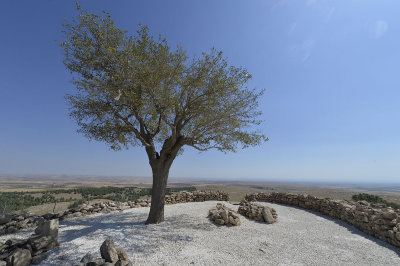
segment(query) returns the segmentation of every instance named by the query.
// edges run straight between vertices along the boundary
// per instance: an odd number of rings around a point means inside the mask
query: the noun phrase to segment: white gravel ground
[[[139,208],[108,214],[101,214],[83,217],[61,222],[60,229],[60,246],[50,251],[50,257],[40,265],[72,265],[78,262],[88,251],[100,258],[99,249],[100,245],[107,237],[111,237],[117,246],[125,249],[135,265],[297,265],[400,265],[400,252],[389,244],[373,238],[341,222],[316,213],[291,207],[266,203],[277,210],[279,218],[278,222],[270,225],[253,221],[241,216],[241,226],[235,227],[215,226],[207,217],[208,209],[216,205],[216,200],[206,202],[169,205],[165,208],[165,222],[157,225],[143,225],[150,208]],[[224,204],[236,210],[238,206]],[[28,232],[18,234],[24,238]]]

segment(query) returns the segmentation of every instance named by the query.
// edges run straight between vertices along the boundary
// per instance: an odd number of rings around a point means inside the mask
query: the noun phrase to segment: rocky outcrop
[[[400,248],[400,209],[395,210],[382,204],[370,204],[365,201],[358,201],[358,202],[343,200],[335,200],[327,198],[323,199],[308,195],[291,194],[283,193],[256,193],[244,197],[248,201],[258,201],[271,202],[285,204],[294,206],[315,211],[331,217],[339,219],[359,229],[364,232],[381,240],[389,243]]]
[[[101,258],[94,258],[90,253],[86,254],[76,266],[109,266],[113,265],[118,266],[133,266],[133,265],[126,252],[122,249],[115,247],[113,240],[109,238],[104,241],[101,246],[100,249]]]
[[[4,261],[7,266],[23,266],[33,264],[38,264],[42,261],[47,258],[47,251],[52,248],[58,245],[58,227],[59,223],[58,220],[50,220],[42,223],[37,227],[34,234],[28,239],[10,239],[2,244],[0,242],[0,265],[4,265]]]
[[[276,210],[270,207],[248,202],[244,200],[240,202],[240,205],[238,209],[238,213],[249,218],[250,219],[260,222],[265,222],[269,224],[275,223],[277,221],[278,217]]]
[[[211,220],[220,225],[229,225],[238,226],[241,224],[239,216],[236,212],[231,209],[220,203],[217,203],[216,207],[210,209],[209,212],[209,216]]]

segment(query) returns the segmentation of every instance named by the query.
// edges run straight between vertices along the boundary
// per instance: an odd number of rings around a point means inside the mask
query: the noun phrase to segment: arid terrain
[[[258,182],[236,181],[219,181],[195,179],[170,178],[168,186],[175,187],[195,186],[199,190],[221,190],[230,194],[231,201],[239,201],[247,194],[258,192],[281,192],[310,194],[319,197],[327,197],[335,199],[351,199],[352,194],[363,193],[367,193],[381,196],[385,200],[397,203],[400,203],[400,185],[378,185],[362,184],[358,185],[346,184],[327,184],[305,183],[275,182]],[[0,192],[5,192],[28,191],[32,192],[37,191],[84,187],[99,187],[106,186],[125,187],[129,186],[146,187],[151,187],[152,178],[140,177],[123,177],[95,176],[79,176],[57,175],[0,175]],[[66,198],[70,196],[77,196],[76,195],[62,195]]]

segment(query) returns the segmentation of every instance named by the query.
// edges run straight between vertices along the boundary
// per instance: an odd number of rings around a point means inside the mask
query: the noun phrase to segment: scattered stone
[[[101,257],[107,262],[109,262],[114,263],[118,261],[118,256],[113,240],[109,238],[104,241],[100,248]]]
[[[22,247],[26,244],[27,240],[21,239],[8,239],[5,243],[5,245],[9,246]]]
[[[43,236],[50,236],[54,238],[55,239],[59,238],[58,237],[59,222],[58,219],[53,219],[55,220],[46,221],[38,225],[38,226],[35,230],[35,234]]]
[[[129,266],[134,265],[128,260],[129,261],[123,260],[118,260],[116,264],[114,265],[117,266]]]
[[[80,262],[85,264],[86,266],[86,262],[87,263],[94,259],[93,255],[91,253],[87,253],[81,260]]]
[[[39,264],[43,261],[48,258],[49,254],[47,252],[43,252],[45,253],[42,253],[36,256],[32,257],[32,259],[31,264],[35,265]]]
[[[57,241],[51,236],[45,236],[37,235],[39,236],[34,235],[33,237],[29,238],[29,240],[28,241],[34,251],[38,251],[44,249],[48,250],[56,246],[57,245]]]
[[[93,259],[85,265],[88,266],[103,266],[105,262],[105,260],[101,258],[97,258]]]
[[[0,215],[0,225],[6,224],[10,222],[11,221],[11,217],[10,217],[6,215]]]
[[[50,220],[54,218],[55,214],[51,213],[47,213],[41,216],[43,217],[43,218],[47,220]]]
[[[100,251],[102,258],[94,258],[89,252],[82,258],[80,263],[79,263],[74,266],[100,266],[98,265],[105,266],[133,266],[133,265],[128,256],[126,252],[122,249],[116,248],[112,239],[108,238],[101,244]]]
[[[120,248],[116,248],[117,255],[119,260],[122,260],[129,261],[129,258],[126,252],[124,252],[126,251]]]
[[[31,262],[31,254],[29,250],[25,249],[15,249],[6,260],[7,264],[7,266],[29,266]]]
[[[263,206],[258,204],[252,203],[250,203],[245,200],[243,200],[240,204],[238,211],[238,213],[242,214],[250,219],[260,222],[265,222],[269,224],[275,223],[276,222],[278,217],[276,212],[275,209],[271,208],[267,206]]]
[[[232,210],[221,203],[217,203],[216,207],[210,209],[208,215],[212,221],[213,221],[217,224],[222,225],[228,225],[239,226],[240,224],[240,219],[237,213]]]
[[[262,214],[265,222],[269,224],[275,223],[276,221],[276,220],[273,215],[272,212],[273,214],[273,209],[269,207],[265,206],[263,208]]]

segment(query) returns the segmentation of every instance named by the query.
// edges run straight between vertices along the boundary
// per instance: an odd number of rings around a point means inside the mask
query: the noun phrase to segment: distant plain
[[[338,184],[308,183],[280,182],[242,181],[225,181],[198,179],[169,178],[169,187],[195,186],[199,190],[220,190],[229,193],[231,201],[240,201],[247,194],[259,192],[280,192],[308,194],[323,198],[327,197],[335,199],[345,199],[349,200],[353,194],[362,193],[367,193],[381,196],[383,199],[400,204],[400,184],[396,185],[382,184]],[[139,177],[91,176],[69,175],[0,175],[0,192],[27,191],[32,192],[37,191],[83,187],[95,187],[110,186],[123,187],[128,186],[147,187],[151,187],[152,178],[148,177]]]

